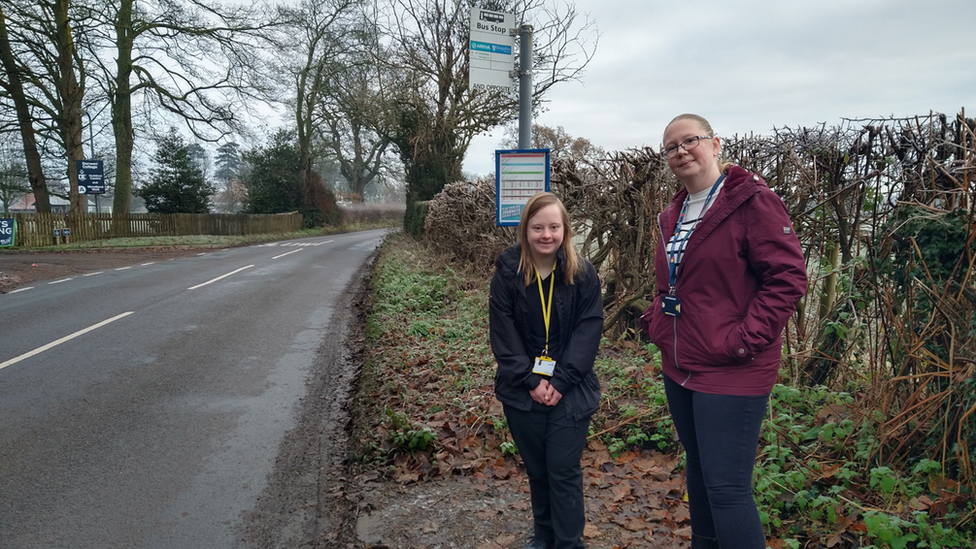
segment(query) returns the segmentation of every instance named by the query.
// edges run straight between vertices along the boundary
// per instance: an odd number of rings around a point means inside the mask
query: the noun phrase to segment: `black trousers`
[[[534,521],[534,537],[546,542],[555,549],[580,549],[584,547],[582,536],[585,524],[585,512],[582,482],[581,459],[589,428],[589,417],[579,421],[567,416],[564,401],[552,407],[533,402],[531,411],[522,411],[506,405],[504,410],[508,425],[528,473]]]
[[[767,407],[769,395],[753,396],[737,396],[702,393],[685,389],[664,375],[664,384],[670,411],[678,436],[686,452],[686,477],[693,535],[703,538],[718,539],[719,546],[740,549],[765,549],[765,536],[752,491],[752,479],[762,421]]]

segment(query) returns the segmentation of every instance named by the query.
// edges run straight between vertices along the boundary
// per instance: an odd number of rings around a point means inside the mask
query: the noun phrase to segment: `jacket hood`
[[[734,165],[728,168],[721,192],[712,207],[718,212],[724,210],[731,211],[738,207],[744,201],[764,187],[768,188],[762,178],[738,166]],[[682,186],[675,194],[670,204],[658,214],[659,227],[664,235],[670,237],[684,202],[688,195],[687,189]]]
[[[521,244],[516,244],[504,250],[496,259],[495,263],[496,269],[506,276],[512,276],[517,272],[521,254]]]
[[[727,168],[725,181],[723,183],[723,192],[728,194],[734,191],[741,186],[751,187],[763,180],[757,176],[755,179],[752,173],[736,165],[733,165]],[[688,194],[687,189],[683,186],[675,193],[670,204],[677,204],[680,208]]]

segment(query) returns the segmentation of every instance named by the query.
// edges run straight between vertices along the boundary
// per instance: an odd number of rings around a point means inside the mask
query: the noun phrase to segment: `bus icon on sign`
[[[499,13],[495,13],[487,11],[480,11],[480,19],[485,21],[501,23],[504,22],[504,14]]]

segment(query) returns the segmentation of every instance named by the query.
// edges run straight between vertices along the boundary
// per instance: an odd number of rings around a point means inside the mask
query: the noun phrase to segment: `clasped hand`
[[[562,397],[561,393],[552,386],[547,379],[543,379],[537,387],[529,392],[534,401],[549,406],[554,406],[560,401]]]

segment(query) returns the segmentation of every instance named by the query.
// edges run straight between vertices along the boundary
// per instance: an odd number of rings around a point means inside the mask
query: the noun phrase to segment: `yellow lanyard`
[[[555,261],[550,276],[550,291],[547,304],[544,293],[540,275],[536,267],[536,276],[540,294],[540,299],[542,307],[542,312],[546,330],[546,344],[543,354],[547,359],[549,355],[548,344],[550,323],[552,307],[552,299],[556,266]]]

